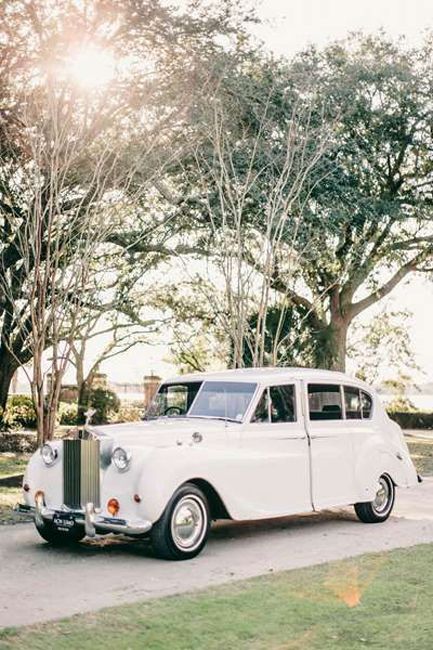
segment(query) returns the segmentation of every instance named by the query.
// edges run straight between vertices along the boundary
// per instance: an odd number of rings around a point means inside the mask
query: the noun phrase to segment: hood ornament
[[[85,424],[84,426],[90,425],[92,422],[93,417],[96,413],[97,412],[95,408],[89,407],[87,411],[84,414],[86,418],[85,420]]]

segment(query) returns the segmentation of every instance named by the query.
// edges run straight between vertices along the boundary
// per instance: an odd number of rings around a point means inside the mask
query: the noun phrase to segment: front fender
[[[23,483],[28,485],[29,491],[23,491],[23,500],[26,505],[31,506],[35,506],[35,496],[37,492],[43,490],[45,497],[45,502],[48,507],[59,507],[63,499],[63,480],[62,457],[62,441],[53,441],[49,443],[56,449],[58,456],[53,465],[47,467],[41,457],[40,448],[32,455],[27,465],[24,475]]]
[[[174,448],[157,449],[142,465],[142,471],[137,483],[138,491],[142,499],[140,506],[141,517],[154,523],[160,518],[168,502],[179,486],[192,479],[204,479],[214,488],[221,498],[227,510],[231,514],[232,495],[224,481],[224,475],[228,477],[235,472],[237,464],[236,453],[222,449],[214,449],[210,452],[204,447],[184,445]]]

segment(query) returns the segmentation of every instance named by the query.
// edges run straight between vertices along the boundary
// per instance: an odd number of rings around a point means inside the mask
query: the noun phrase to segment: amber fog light
[[[136,495],[135,493],[133,498],[136,503],[140,503],[141,501],[141,496],[137,494]]]
[[[116,498],[112,498],[108,501],[107,505],[107,509],[109,513],[113,516],[117,515],[119,511],[120,506],[119,502]]]

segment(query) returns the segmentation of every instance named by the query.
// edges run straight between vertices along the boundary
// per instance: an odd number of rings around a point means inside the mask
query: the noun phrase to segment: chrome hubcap
[[[392,494],[391,491],[391,487],[388,481],[383,476],[379,480],[378,487],[375,498],[373,502],[373,507],[375,511],[379,514],[383,514],[388,508],[390,504]]]
[[[206,530],[207,520],[207,515],[205,507],[201,500],[194,495],[187,495],[180,500],[173,513],[172,518],[171,530],[173,539],[177,547],[190,551],[195,549],[202,541]]]

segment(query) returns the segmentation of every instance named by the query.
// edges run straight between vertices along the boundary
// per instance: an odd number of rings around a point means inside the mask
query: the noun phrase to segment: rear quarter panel
[[[409,487],[417,484],[417,474],[409,453],[407,445],[400,427],[390,420],[381,405],[377,408],[375,416],[372,420],[360,421],[355,426],[353,432],[355,464],[355,475],[359,501],[371,501],[374,497],[377,487],[377,481],[381,474],[387,473],[398,487]]]

